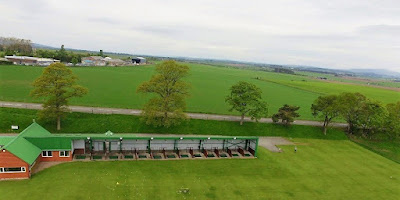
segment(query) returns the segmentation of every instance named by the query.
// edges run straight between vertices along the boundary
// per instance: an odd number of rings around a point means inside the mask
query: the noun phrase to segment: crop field
[[[393,91],[369,87],[354,85],[346,85],[338,83],[328,83],[312,79],[304,76],[283,74],[268,72],[219,67],[196,64],[186,64],[190,66],[190,75],[187,79],[191,84],[191,95],[187,102],[187,111],[191,112],[225,114],[237,114],[228,111],[229,107],[225,102],[225,96],[228,95],[230,86],[239,81],[247,81],[255,84],[263,90],[263,99],[268,102],[270,115],[276,112],[284,103],[296,105],[302,107],[299,111],[301,115],[300,119],[314,119],[311,114],[310,110],[310,106],[314,99],[323,94],[329,94],[343,92],[360,92],[371,98],[387,103],[398,101],[400,98],[400,93]],[[138,85],[144,81],[148,80],[154,72],[154,66],[148,66],[122,67],[73,67],[72,69],[76,75],[80,78],[79,83],[89,89],[89,93],[85,96],[71,101],[71,105],[79,105],[103,107],[135,108],[139,110],[149,97],[135,92]],[[40,99],[33,99],[28,95],[32,88],[30,84],[40,75],[43,69],[42,67],[20,66],[0,66],[0,100],[10,101],[33,102],[40,102]]]
[[[272,153],[260,147],[259,159],[243,160],[228,159],[224,160],[189,160],[167,161],[118,161],[100,162],[102,161],[65,163],[46,169],[33,176],[31,180],[9,181],[0,181],[0,192],[3,199],[61,199],[208,199],[389,199],[397,199],[400,195],[400,168],[398,164],[365,149],[349,141],[341,141],[306,139],[294,139],[297,144],[298,152],[294,154],[292,146],[281,146],[283,153]],[[182,189],[188,189],[189,193],[184,193]]]
[[[392,80],[381,78],[363,78],[343,77],[337,77],[332,74],[326,74],[313,72],[297,71],[296,70],[296,74],[314,78],[322,77],[326,77],[328,82],[329,81],[334,81],[346,83],[360,84],[368,86],[367,85],[369,84],[373,86],[389,87],[396,88],[400,88],[400,82],[396,82]]]

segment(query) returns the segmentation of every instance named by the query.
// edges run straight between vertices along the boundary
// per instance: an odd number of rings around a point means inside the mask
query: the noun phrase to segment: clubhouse
[[[132,134],[115,134],[109,131],[104,134],[52,134],[34,121],[32,124],[16,136],[0,136],[0,179],[22,179],[31,178],[32,170],[41,162],[55,162],[85,161],[128,160],[163,160],[186,159],[218,159],[241,158],[255,158],[257,155],[258,137],[227,137],[217,136],[213,137],[191,136],[183,136],[179,137],[173,136],[163,136],[145,137]]]

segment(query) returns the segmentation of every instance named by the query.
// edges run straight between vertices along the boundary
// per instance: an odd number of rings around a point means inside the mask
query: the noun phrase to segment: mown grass
[[[302,107],[299,111],[301,115],[300,119],[316,120],[312,116],[310,110],[311,103],[321,94],[327,94],[343,92],[360,92],[370,97],[385,103],[396,102],[400,96],[398,92],[362,86],[345,85],[318,81],[303,76],[229,68],[218,67],[196,64],[186,64],[190,66],[190,75],[187,79],[191,84],[191,95],[187,102],[187,112],[193,112],[223,114],[239,114],[234,112],[232,113],[228,111],[229,107],[225,102],[225,97],[229,92],[230,85],[231,86],[239,81],[247,81],[255,84],[263,90],[263,99],[269,103],[269,114],[272,115],[284,104],[292,104]],[[104,107],[109,107],[132,108],[140,109],[150,96],[139,95],[135,92],[138,85],[144,81],[148,80],[154,72],[154,65],[148,66],[122,67],[73,67],[72,69],[76,75],[80,78],[79,83],[89,89],[89,93],[84,97],[75,99],[71,101],[71,105],[80,105]],[[40,102],[40,100],[30,98],[29,93],[32,88],[30,84],[40,75],[43,69],[42,67],[22,66],[0,66],[0,100],[10,101],[33,102]]]
[[[352,137],[351,140],[372,151],[377,153],[398,163],[400,163],[400,142],[397,138],[397,140],[368,140],[361,137]]]
[[[261,148],[257,159],[182,160],[172,161],[143,161],[75,162],[61,164],[47,169],[33,176],[31,180],[11,181],[0,181],[0,192],[3,199],[28,199],[32,200],[41,199],[187,199],[375,199],[397,199],[400,195],[400,168],[398,164],[369,151],[349,141],[341,141],[306,139],[294,139],[297,143],[298,153],[293,153],[293,146],[281,146],[283,153],[273,153]],[[188,189],[189,193],[181,193],[182,189]]]
[[[347,138],[343,131],[336,129],[329,129],[327,136],[323,135],[319,127],[295,125],[286,127],[286,126],[275,124],[258,123],[248,122],[241,126],[236,122],[222,121],[200,120],[192,119],[181,124],[181,125],[168,128],[159,127],[157,128],[149,126],[142,122],[139,117],[135,116],[119,115],[108,115],[81,113],[70,113],[66,118],[62,120],[62,131],[56,131],[55,123],[36,120],[41,125],[51,132],[55,133],[59,132],[64,133],[104,133],[109,130],[116,133],[152,133],[208,135],[243,136],[280,136],[296,138],[313,138],[339,140],[346,140]],[[0,108],[0,132],[19,132],[31,124],[33,119],[37,118],[37,111],[33,110],[9,108]],[[11,131],[11,125],[20,125],[20,131]]]

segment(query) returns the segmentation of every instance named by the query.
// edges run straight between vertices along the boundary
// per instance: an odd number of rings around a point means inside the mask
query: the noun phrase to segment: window
[[[69,157],[69,153],[71,152],[68,151],[60,151],[59,153],[59,157]]]
[[[52,157],[52,151],[43,151],[42,153],[42,157]]]
[[[0,168],[0,173],[17,173],[26,172],[26,168],[24,167],[13,167],[11,168]]]

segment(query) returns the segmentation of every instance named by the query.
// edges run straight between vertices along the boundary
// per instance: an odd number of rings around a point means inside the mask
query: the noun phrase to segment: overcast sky
[[[242,1],[232,0],[150,0],[142,1],[98,0],[94,1],[70,0],[66,1],[54,0],[0,0],[0,36],[11,36],[30,39],[34,42],[57,47],[63,44],[69,48],[96,50],[165,56],[181,56],[205,58],[227,59],[268,63],[306,65],[345,69],[356,68],[383,68],[400,72],[400,0],[282,0],[276,1],[260,0]]]

